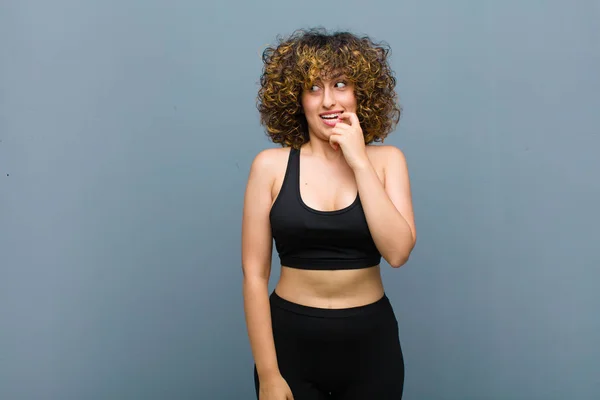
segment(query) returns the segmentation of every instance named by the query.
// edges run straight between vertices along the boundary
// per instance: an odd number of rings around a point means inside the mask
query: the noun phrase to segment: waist
[[[300,257],[288,254],[284,254],[280,253],[280,257],[281,265],[293,268],[313,270],[336,270],[359,269],[368,268],[374,266],[379,265],[381,261],[381,256],[379,253],[354,255],[343,257],[336,257],[326,256],[322,254],[318,254],[314,253],[307,256]]]
[[[360,306],[372,303],[380,299],[384,295],[384,291],[379,264],[369,268],[346,270],[305,270],[282,266],[280,278],[275,290],[278,295],[294,303],[312,307],[332,309],[337,309]]]

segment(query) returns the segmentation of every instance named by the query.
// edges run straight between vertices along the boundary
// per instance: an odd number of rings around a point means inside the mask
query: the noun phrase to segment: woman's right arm
[[[271,321],[268,287],[271,266],[272,240],[269,217],[272,200],[271,192],[274,178],[272,155],[271,150],[265,150],[257,155],[251,166],[244,199],[242,226],[242,258],[244,307],[249,338],[252,352],[261,384],[272,379],[278,379],[280,375],[274,343]]]

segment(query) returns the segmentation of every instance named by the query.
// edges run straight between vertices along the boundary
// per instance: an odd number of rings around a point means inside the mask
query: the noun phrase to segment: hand
[[[259,400],[294,400],[291,390],[289,386],[285,380],[280,374],[271,378],[260,380]]]
[[[365,164],[369,162],[366,152],[366,147],[364,139],[364,135],[359,122],[358,117],[355,113],[343,112],[338,118],[338,122],[332,130],[329,140],[331,146],[336,150],[341,149],[348,165],[353,169]]]

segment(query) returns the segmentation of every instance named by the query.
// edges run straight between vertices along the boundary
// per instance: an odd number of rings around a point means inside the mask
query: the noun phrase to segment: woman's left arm
[[[401,150],[392,146],[382,146],[377,149],[377,158],[383,162],[384,168],[384,182],[382,183],[367,154],[363,133],[358,117],[355,113],[345,112],[338,117],[340,122],[333,128],[329,140],[332,147],[337,150],[341,148],[348,164],[353,170],[357,184],[361,202],[372,237],[379,251],[383,257],[391,266],[396,268],[404,265],[407,261],[416,241],[416,233],[408,170],[406,160]]]
[[[361,163],[357,163],[352,167],[357,184],[361,202],[371,234],[376,245],[383,257],[392,267],[397,268],[406,263],[416,243],[416,230],[415,226],[408,169],[406,160],[401,150],[392,146],[383,147],[379,149],[384,162],[384,183],[380,180],[371,162],[367,158]]]

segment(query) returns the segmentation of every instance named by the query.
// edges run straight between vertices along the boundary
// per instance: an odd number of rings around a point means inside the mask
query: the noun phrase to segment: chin
[[[322,134],[318,135],[319,138],[325,141],[329,141],[329,140],[332,135],[332,133],[330,132],[323,132]]]
[[[311,136],[315,139],[323,140],[324,141],[328,141],[332,134],[331,131],[327,130],[316,130],[309,134],[309,136]]]

